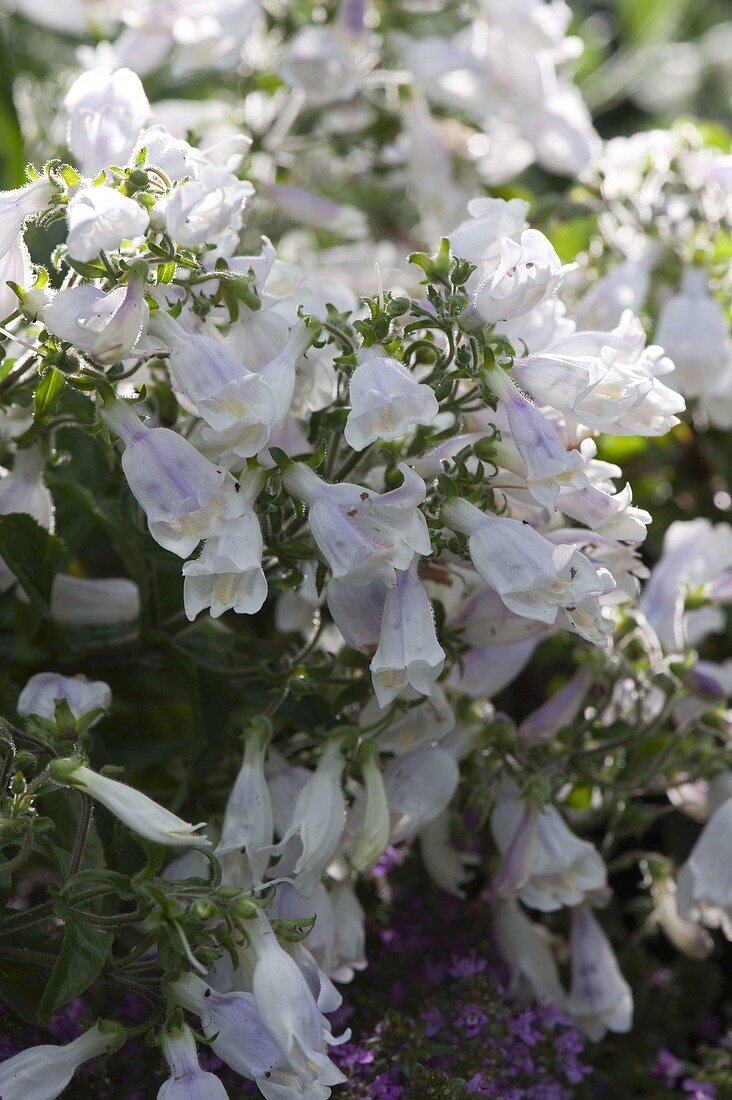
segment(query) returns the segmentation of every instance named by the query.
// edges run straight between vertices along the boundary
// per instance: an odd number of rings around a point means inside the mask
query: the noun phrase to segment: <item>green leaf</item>
[[[30,516],[18,513],[0,516],[0,556],[17,579],[31,602],[45,611],[48,607],[53,582],[60,558],[65,548],[62,540],[46,531]]]
[[[100,928],[92,924],[75,920],[72,911],[58,898],[55,904],[56,913],[64,920],[65,928],[61,950],[44,991],[37,1012],[37,1019],[40,1024],[46,1023],[57,1008],[83,993],[98,977],[110,952],[114,938],[114,932]]]
[[[62,372],[52,366],[46,370],[35,392],[34,398],[35,404],[36,420],[46,421],[53,411],[65,382],[65,378]]]

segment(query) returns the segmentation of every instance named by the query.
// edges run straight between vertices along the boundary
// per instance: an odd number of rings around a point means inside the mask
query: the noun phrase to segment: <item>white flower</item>
[[[480,857],[475,854],[461,851],[452,844],[450,838],[450,814],[445,810],[421,828],[418,834],[421,859],[429,876],[438,888],[458,898],[465,898],[463,887],[473,877],[469,867],[480,862]]]
[[[252,988],[258,1009],[268,1030],[278,1044],[296,1075],[304,1082],[316,1080],[326,1085],[340,1084],[345,1078],[323,1052],[323,1046],[329,1037],[315,999],[298,965],[280,945],[266,917],[261,913],[248,925],[247,931],[255,960],[252,978]]]
[[[280,846],[282,847],[296,835],[299,839],[302,849],[294,868],[294,884],[306,898],[311,895],[336,851],[345,824],[346,806],[341,784],[342,775],[345,764],[339,741],[330,741],[324,748],[316,769],[309,777],[297,796],[292,809],[290,821]]]
[[[195,1040],[189,1028],[185,1025],[180,1029],[168,1031],[163,1034],[161,1042],[163,1052],[170,1068],[170,1076],[162,1085],[157,1095],[157,1100],[228,1100],[228,1095],[223,1085],[215,1075],[202,1070],[199,1063]]]
[[[27,217],[40,213],[48,207],[56,189],[48,178],[42,177],[28,183],[21,187],[10,191],[0,191],[0,258],[4,257],[17,242],[23,223]]]
[[[648,295],[651,271],[658,257],[659,246],[654,241],[647,246],[643,243],[641,254],[622,262],[592,284],[576,311],[577,320],[582,327],[603,330],[611,330],[618,324],[626,311],[638,312],[642,307]]]
[[[201,847],[211,847],[211,842],[203,835],[198,835],[196,831],[206,823],[189,824],[159,805],[141,792],[119,781],[100,775],[73,759],[65,759],[52,762],[52,773],[58,782],[81,789],[107,808],[135,833],[156,843],[171,846],[195,845]]]
[[[41,526],[52,531],[54,527],[54,507],[51,495],[43,480],[45,461],[41,451],[34,446],[16,452],[12,470],[0,469],[0,516],[19,513],[29,515]]]
[[[147,516],[150,533],[161,545],[182,557],[187,556],[204,537],[217,534],[225,520],[243,514],[246,506],[239,498],[233,478],[225,470],[216,468],[185,439],[172,430],[159,427],[147,428],[128,405],[120,400],[102,409],[102,416],[106,424],[119,436],[125,447],[122,458],[122,466],[130,489]]]
[[[686,920],[698,920],[713,928],[721,928],[727,938],[732,940],[732,880],[728,855],[730,837],[732,833],[732,798],[727,798],[714,812],[706,824],[689,857],[679,872],[677,880],[677,901],[679,915]]]
[[[99,67],[84,72],[76,78],[63,101],[68,118],[68,145],[86,175],[93,176],[111,165],[124,165],[134,148],[140,131],[149,114],[149,104],[139,77],[129,69],[123,68],[113,71],[105,67]]]
[[[554,426],[543,413],[527,400],[504,371],[498,367],[486,372],[488,382],[500,398],[500,407],[505,411],[510,429],[510,440],[515,446],[523,462],[525,476],[530,492],[539,503],[549,508],[555,508],[560,489],[567,486],[580,489],[587,483],[582,455],[578,451],[565,449]]]
[[[135,582],[125,578],[82,578],[67,574],[56,574],[53,582],[50,605],[50,617],[56,621],[71,626],[108,625],[134,622],[140,615],[140,592]]]
[[[579,839],[568,827],[561,815],[553,806],[546,806],[536,815],[535,834],[525,869],[525,881],[519,890],[518,896],[526,905],[544,912],[551,912],[567,905],[578,905],[589,894],[605,886],[607,874],[604,862],[594,846],[590,842]],[[524,819],[525,803],[514,793],[507,788],[498,798],[491,815],[491,829],[497,845],[503,855],[508,851]]]
[[[439,413],[439,405],[431,387],[418,383],[409,371],[397,360],[387,356],[379,349],[369,349],[360,355],[359,363],[350,380],[349,391],[351,405],[344,432],[345,440],[353,450],[361,451],[378,439],[389,441],[401,438],[415,424],[430,425]]]
[[[356,816],[361,809],[361,822],[350,857],[350,865],[360,874],[371,868],[383,853],[388,844],[391,824],[387,794],[377,752],[373,743],[367,743],[361,750],[365,755],[362,766],[362,773],[364,786],[353,806],[351,813]]]
[[[495,909],[492,927],[499,949],[509,967],[510,975],[508,996],[523,1000],[525,993],[543,1003],[553,1004],[561,1008],[565,1006],[566,994],[560,982],[557,965],[541,926],[530,921],[517,901],[505,901],[498,904]]]
[[[469,218],[463,222],[449,236],[452,253],[457,257],[466,260],[479,269],[471,278],[476,282],[494,268],[500,259],[502,238],[512,238],[527,228],[526,217],[530,204],[523,199],[504,199],[485,197],[470,199],[467,205]]]
[[[654,903],[653,917],[658,923],[669,940],[676,948],[688,957],[699,960],[706,959],[712,952],[714,943],[710,934],[702,925],[699,920],[686,920],[679,914],[677,885],[669,875],[663,875],[653,879],[651,890]]]
[[[379,706],[384,709],[409,687],[424,695],[429,695],[444,666],[445,654],[437,639],[432,609],[427,593],[418,575],[418,558],[416,554],[407,570],[396,570],[396,583],[387,591],[381,624],[379,643],[370,665],[373,684]]]
[[[254,884],[261,883],[269,862],[269,852],[265,850],[272,845],[274,828],[271,798],[264,771],[267,742],[267,736],[264,729],[253,727],[247,731],[244,757],[239,773],[228,798],[219,842],[216,851],[220,856],[235,850],[246,856]]]
[[[666,300],[661,308],[655,333],[656,342],[662,346],[675,364],[674,385],[686,395],[691,397],[706,393],[713,393],[718,386],[721,365],[729,361],[731,353],[728,323],[722,305],[709,295],[707,273],[704,269],[691,267],[684,271],[680,292]]]
[[[22,304],[13,288],[8,285],[9,281],[15,283],[22,289],[26,289],[32,280],[32,267],[30,257],[21,235],[18,234],[4,255],[0,256],[0,324],[17,310],[21,308],[26,316],[31,316],[33,311],[30,307],[31,303],[24,298]]]
[[[391,587],[396,581],[395,569],[407,569],[415,553],[430,554],[431,545],[425,519],[418,506],[425,499],[426,489],[423,480],[403,463],[398,466],[404,480],[400,487],[383,494],[346,482],[334,485],[321,481],[310,468],[296,462],[283,472],[283,481],[287,490],[310,504],[309,525],[315,541],[329,565],[335,578],[357,586],[378,578]]]
[[[344,879],[338,882],[331,888],[330,894],[334,915],[336,967],[335,979],[339,981],[347,981],[352,979],[355,971],[365,970],[367,963],[365,949],[365,913],[350,882]]]
[[[104,681],[89,681],[80,676],[69,677],[56,673],[46,672],[36,674],[30,678],[21,692],[17,705],[17,712],[23,716],[36,715],[51,720],[55,718],[55,705],[57,701],[65,701],[74,715],[79,718],[94,710],[100,709],[105,711],[110,708],[112,700],[111,688]]]
[[[210,1042],[212,1051],[234,1071],[249,1079],[259,1078],[285,1063],[284,1055],[262,1019],[254,997],[251,993],[241,992],[220,993],[194,974],[187,974],[171,986],[171,993],[177,1003],[199,1017],[203,1034]]]
[[[549,624],[556,623],[560,610],[573,614],[577,606],[587,602],[589,610],[595,606],[591,602],[615,585],[607,570],[598,572],[583,554],[569,546],[556,546],[527,524],[508,518],[485,514],[463,500],[447,502],[443,510],[445,521],[451,526],[468,534],[471,557],[476,569],[487,583],[498,592],[506,606],[517,614]],[[587,626],[573,617],[570,625],[586,636]]]
[[[144,235],[149,223],[148,213],[139,203],[108,186],[95,186],[87,184],[75,191],[67,207],[68,232],[67,243],[69,254],[73,259],[86,262],[94,260],[102,249],[118,249],[123,241]]]
[[[3,1061],[0,1065],[0,1094],[4,1100],[54,1100],[62,1094],[80,1066],[92,1059],[119,1046],[123,1039],[124,1031],[114,1023],[104,1021],[95,1025],[73,1041],[64,1045],[41,1045],[30,1048]]]
[[[630,1030],[633,1013],[633,999],[630,987],[621,974],[610,944],[588,905],[584,904],[572,910],[571,953],[572,982],[567,1007],[579,1027],[593,1040],[599,1040],[608,1031],[624,1034]]]
[[[392,816],[392,843],[396,843],[416,834],[426,825],[437,817],[448,805],[456,789],[459,777],[458,766],[450,753],[438,747],[426,746],[404,754],[391,760],[384,771],[384,783],[387,799]]]
[[[613,434],[655,436],[664,434],[678,422],[676,414],[684,410],[684,399],[656,377],[673,369],[673,365],[658,347],[646,347],[645,335],[638,319],[627,311],[613,332],[578,332],[560,339],[540,353],[515,361],[513,370],[521,385],[539,401],[584,424]]]
[[[542,233],[534,229],[525,229],[521,234],[520,243],[509,237],[502,238],[500,260],[494,270],[485,275],[476,289],[473,304],[484,321],[490,323],[512,318],[529,311],[555,291],[568,271],[572,270],[574,265],[563,266],[552,245]]]
[[[664,538],[663,553],[643,591],[640,601],[640,609],[664,646],[672,652],[682,652],[687,645],[696,645],[710,633],[720,630],[724,621],[722,614],[718,608],[711,606],[686,612],[684,608],[687,592],[711,584],[732,568],[732,527],[725,523],[714,525],[704,517],[688,521],[677,521],[669,525]]]
[[[300,30],[289,42],[280,64],[280,75],[287,84],[302,91],[311,106],[320,106],[352,98],[359,90],[359,56],[343,36],[339,35],[332,26],[309,26]]]
[[[172,238],[185,248],[197,248],[206,244],[219,243],[226,251],[233,252],[236,246],[244,208],[247,201],[255,192],[250,182],[240,180],[229,171],[212,166],[202,166],[197,179],[188,180],[178,185],[165,205],[166,227]]]
[[[367,584],[356,586],[331,578],[326,587],[326,598],[329,611],[338,629],[349,646],[370,658],[374,655],[379,642],[384,606],[388,589],[382,580],[374,580]]]
[[[184,583],[184,605],[187,618],[192,622],[200,612],[208,608],[212,618],[216,619],[230,609],[239,614],[254,614],[261,609],[266,599],[268,586],[261,564],[262,543],[261,530],[256,515],[251,514],[224,520],[215,537],[208,539],[198,559],[186,562],[183,567]]]

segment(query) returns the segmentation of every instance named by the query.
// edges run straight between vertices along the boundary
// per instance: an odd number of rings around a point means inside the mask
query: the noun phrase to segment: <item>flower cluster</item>
[[[0,960],[11,932],[41,977],[27,993],[7,978],[12,1011],[39,1024],[84,993],[89,1024],[62,1047],[31,1046],[0,1063],[4,1100],[59,1096],[79,1066],[146,1036],[168,1066],[160,1100],[223,1099],[230,1080],[271,1100],[501,1095],[512,1100],[568,1100],[587,1074],[584,1045],[632,1028],[634,1005],[615,878],[632,860],[642,869],[647,925],[692,959],[708,957],[713,927],[732,940],[731,884],[718,871],[732,826],[727,663],[715,645],[731,599],[732,527],[698,518],[671,524],[652,570],[641,555],[651,517],[607,453],[630,436],[662,447],[692,402],[723,425],[731,346],[722,304],[730,161],[691,128],[600,142],[569,71],[580,50],[564,2],[479,0],[438,21],[353,0],[285,14],[268,4],[135,3],[97,25],[109,38],[77,54],[83,71],[63,76],[63,133],[47,128],[49,160],[0,197],[0,580],[8,610],[0,634],[17,633],[2,691],[0,827],[9,902],[0,924]],[[566,206],[591,212],[588,246],[568,249],[554,220],[525,198],[489,192],[528,167],[581,178]],[[442,893],[444,922],[405,903],[401,925],[367,940],[368,920],[391,888],[385,870],[409,854]],[[392,1002],[363,1007],[374,1038],[365,1045],[340,993],[374,954],[399,957],[399,974],[375,973]],[[668,806],[706,823],[687,859],[636,847]],[[191,86],[219,72],[225,100],[151,101],[161,73]],[[93,1021],[103,988],[137,995],[148,1008],[141,1021]],[[479,935],[455,955],[447,915],[462,900]],[[238,66],[243,84],[238,107],[224,75]],[[78,6],[78,32],[94,14]]]

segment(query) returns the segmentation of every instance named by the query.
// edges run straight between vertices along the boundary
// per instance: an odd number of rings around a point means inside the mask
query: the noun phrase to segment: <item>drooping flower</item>
[[[309,522],[314,539],[331,568],[334,577],[356,585],[365,584],[374,579],[380,579],[390,587],[396,582],[395,569],[408,569],[414,554],[430,554],[431,546],[425,519],[418,506],[425,499],[426,489],[423,480],[403,463],[398,466],[404,480],[400,487],[383,494],[346,482],[334,485],[324,482],[308,467],[301,463],[293,463],[283,473],[283,481],[287,489],[310,505]]]
[[[68,233],[66,242],[71,258],[87,263],[96,258],[100,251],[119,248],[124,240],[138,237],[145,233],[149,223],[148,213],[139,203],[111,187],[88,185],[80,186],[74,193],[67,206]]]
[[[605,864],[594,845],[577,837],[568,827],[555,807],[546,805],[536,814],[532,842],[526,851],[522,877],[524,882],[517,882],[518,896],[526,905],[544,912],[551,912],[567,905],[578,905],[589,894],[605,886],[607,877]],[[502,854],[507,853],[525,821],[525,802],[509,787],[499,795],[491,815],[491,829],[497,845]]]
[[[583,665],[565,685],[547,699],[547,701],[530,713],[521,723],[518,729],[519,739],[526,744],[535,744],[550,741],[559,730],[571,724],[578,713],[593,679],[593,673],[588,665]]]
[[[713,393],[718,385],[722,367],[732,356],[728,325],[723,307],[709,293],[707,272],[702,268],[690,267],[684,271],[680,292],[666,300],[661,307],[654,338],[670,357],[675,365],[674,386],[691,398],[706,392]]]
[[[245,509],[233,479],[225,470],[217,468],[180,435],[170,429],[159,427],[148,428],[125,402],[118,400],[102,409],[103,420],[120,438],[124,446],[122,465],[130,489],[147,516],[150,533],[161,545],[182,557],[189,555],[202,539],[218,533],[224,520],[241,515]]]
[[[567,1007],[581,1029],[593,1040],[598,1040],[608,1031],[623,1033],[630,1031],[633,1013],[633,999],[631,989],[621,973],[609,942],[587,903],[572,909],[571,954],[572,982]]]
[[[510,319],[531,310],[557,289],[565,275],[574,265],[562,265],[556,252],[546,237],[537,230],[529,228],[521,233],[520,242],[508,237],[501,238],[500,259],[494,270],[486,274],[477,287],[473,301],[474,306],[484,321],[490,323]]]
[[[233,1070],[246,1078],[253,1080],[264,1076],[286,1062],[283,1053],[262,1019],[254,995],[244,992],[220,993],[199,977],[189,973],[171,985],[171,993],[178,1004],[199,1017],[203,1034],[209,1039],[213,1052]]]
[[[732,827],[732,798],[727,797],[710,817],[677,878],[677,901],[679,915],[686,920],[699,920],[709,927],[721,928],[727,938],[732,940],[732,874],[727,854]]]
[[[391,759],[384,772],[384,784],[392,821],[391,842],[396,843],[414,835],[427,824],[435,819],[448,805],[457,787],[459,776],[459,770],[454,758],[449,752],[437,747],[425,746]]]
[[[165,206],[166,227],[171,237],[184,247],[195,248],[217,242],[229,255],[235,250],[245,205],[254,192],[253,184],[238,179],[232,172],[210,165],[203,165],[196,178],[187,180],[176,187]]]
[[[94,772],[75,758],[55,760],[51,767],[52,775],[58,782],[80,789],[102,804],[134,832],[150,841],[168,846],[196,845],[200,847],[210,847],[211,843],[205,835],[199,835],[196,831],[206,824],[191,825],[155,802],[143,793],[121,782]]]
[[[48,207],[56,189],[53,183],[47,177],[41,177],[13,190],[0,192],[0,258],[3,258],[18,241],[19,235],[25,219],[43,211]]]
[[[396,570],[396,584],[387,590],[382,617],[379,643],[370,665],[372,679],[379,706],[384,708],[410,686],[423,695],[431,695],[434,683],[444,667],[445,654],[437,639],[432,608],[426,591],[418,575],[418,559],[416,555],[407,570]]]
[[[68,119],[67,143],[72,153],[78,160],[85,175],[93,176],[111,165],[124,165],[134,149],[139,133],[149,114],[149,104],[140,78],[128,68],[121,68],[114,71],[102,66],[82,72],[72,84],[63,102]]]
[[[41,1045],[27,1049],[7,1059],[0,1064],[0,1094],[4,1100],[53,1100],[62,1094],[80,1066],[91,1059],[114,1049],[123,1041],[124,1031],[120,1026],[109,1021],[101,1021],[71,1042],[61,1046],[53,1045]]]
[[[341,782],[345,762],[339,741],[333,740],[326,745],[316,768],[302,787],[293,805],[289,824],[281,843],[282,847],[296,835],[303,849],[294,866],[294,884],[305,897],[311,896],[335,852],[345,825],[346,807]]]
[[[386,355],[379,349],[371,348],[360,354],[359,363],[350,380],[349,391],[351,407],[344,431],[345,440],[352,449],[360,452],[378,439],[389,441],[402,437],[415,424],[427,425],[433,422],[439,411],[439,405],[432,389],[427,385],[419,383],[400,361]]]
[[[66,574],[56,574],[52,587],[50,605],[50,617],[57,622],[73,626],[106,625],[134,622],[140,615],[140,592],[136,583],[126,578],[84,578]]]
[[[390,829],[390,814],[386,790],[376,747],[371,743],[361,750],[364,755],[362,767],[363,783],[362,814],[361,823],[350,858],[351,865],[357,872],[362,873],[372,867],[384,852],[389,841]]]
[[[573,610],[586,603],[592,615],[592,640],[601,640],[603,625],[599,608],[593,613],[598,597],[615,587],[608,570],[596,570],[587,558],[573,547],[555,545],[527,524],[510,518],[485,514],[468,502],[456,499],[448,502],[443,509],[444,520],[454,529],[468,534],[470,551],[474,566],[483,578],[500,596],[506,606],[517,614],[549,624],[556,622],[560,609]],[[574,629],[587,630],[577,620],[572,619]]]
[[[266,849],[272,844],[274,827],[271,799],[264,771],[264,763],[267,745],[267,735],[265,729],[253,726],[247,732],[243,762],[228,799],[219,842],[216,851],[221,855],[236,851],[246,856],[254,884],[261,883],[271,857]]]
[[[508,992],[509,996],[521,998],[527,987],[530,994],[541,1002],[553,1004],[561,1008],[566,1004],[566,994],[560,982],[557,964],[547,941],[541,934],[541,927],[530,921],[519,904],[514,900],[500,902],[495,909],[492,928],[500,950],[510,970],[511,977]]]
[[[157,1095],[157,1100],[228,1100],[228,1095],[221,1081],[213,1074],[202,1070],[199,1063],[195,1040],[189,1028],[184,1025],[179,1029],[175,1028],[164,1033],[161,1043],[164,1054],[170,1068],[170,1076],[162,1085]]]

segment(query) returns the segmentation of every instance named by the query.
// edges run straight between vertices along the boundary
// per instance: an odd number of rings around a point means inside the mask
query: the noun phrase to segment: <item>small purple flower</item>
[[[459,979],[463,979],[473,977],[482,972],[486,969],[486,961],[478,956],[475,951],[471,951],[467,956],[453,956],[449,972],[451,976]]]
[[[424,1022],[424,1027],[425,1035],[430,1038],[436,1035],[444,1026],[444,1018],[442,1013],[435,1005],[422,1013],[421,1018]]]
[[[480,1006],[476,1004],[468,1004],[463,1006],[455,1021],[455,1027],[462,1032],[466,1038],[473,1038],[485,1029],[489,1022],[488,1018]]]

